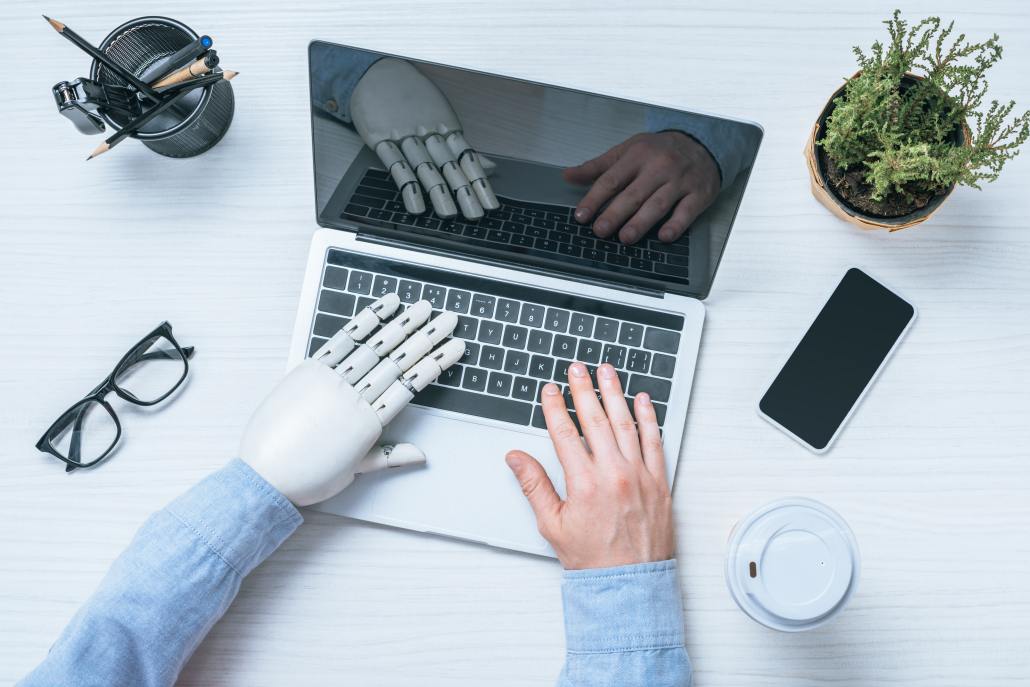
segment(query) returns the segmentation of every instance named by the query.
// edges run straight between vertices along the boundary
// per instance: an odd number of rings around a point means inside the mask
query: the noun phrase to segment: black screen
[[[760,402],[760,411],[817,450],[826,447],[915,314],[912,306],[858,269],[852,268],[845,275]]]

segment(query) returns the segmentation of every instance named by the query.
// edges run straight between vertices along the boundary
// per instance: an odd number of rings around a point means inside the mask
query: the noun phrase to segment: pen
[[[201,87],[213,84],[223,79],[230,80],[239,73],[227,69],[227,71],[211,73],[183,82],[164,87],[158,90],[159,94],[164,97],[170,94],[175,94],[184,89],[193,90],[194,88]]]
[[[152,99],[159,101],[159,97],[155,89],[143,82],[130,72],[114,61],[104,53],[92,45],[61,22],[43,15],[43,16],[57,32],[66,38],[82,50],[107,67],[117,75],[141,92]]]
[[[199,76],[208,72],[218,63],[218,58],[215,51],[209,51],[209,54],[200,58],[185,67],[166,76],[154,83],[153,87],[158,89],[182,82],[186,81],[192,77]]]
[[[191,42],[168,57],[164,63],[165,67],[158,73],[149,78],[143,79],[150,82],[163,78],[173,71],[179,68],[188,61],[194,60],[210,49],[213,43],[212,39],[208,35],[203,35]]]
[[[136,133],[144,126],[157,116],[174,105],[188,93],[206,84],[199,83],[202,79],[197,79],[195,83],[184,84],[183,88],[163,100],[148,111],[131,121],[110,137],[93,151],[87,159],[92,159],[107,152],[123,140]],[[230,80],[236,76],[238,72],[226,71],[220,74],[221,78]]]

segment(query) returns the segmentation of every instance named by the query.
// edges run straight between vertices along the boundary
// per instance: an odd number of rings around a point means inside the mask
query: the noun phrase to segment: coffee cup
[[[805,498],[791,498],[775,501],[755,510],[736,525],[730,535],[725,572],[730,593],[737,604],[749,617],[768,628],[788,632],[811,630],[827,622],[842,611],[856,588],[860,569],[859,549],[852,530],[840,515],[820,502]]]

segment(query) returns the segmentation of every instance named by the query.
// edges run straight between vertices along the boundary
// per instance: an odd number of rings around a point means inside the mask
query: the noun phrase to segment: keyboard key
[[[605,318],[598,318],[595,324],[593,337],[602,341],[611,342],[616,342],[619,325],[617,321]]]
[[[642,346],[643,340],[644,326],[627,322],[623,322],[620,329],[618,343],[630,346]]]
[[[528,338],[527,349],[534,353],[550,354],[552,341],[552,333],[540,330],[530,330]]]
[[[504,370],[515,374],[528,374],[531,354],[520,351],[508,350],[505,357]]]
[[[377,298],[381,297],[389,293],[393,293],[396,291],[398,284],[397,278],[381,275],[376,275],[374,279],[371,295]]]
[[[606,256],[605,261],[606,263],[621,266],[629,266],[630,260],[628,257],[615,253],[608,252]]]
[[[366,296],[362,296],[357,299],[356,306],[356,311],[359,312],[375,302],[376,299]]]
[[[603,349],[601,360],[602,362],[610,364],[616,368],[620,368],[624,367],[626,360],[627,348],[613,344],[606,344]]]
[[[560,383],[568,383],[569,375],[569,367],[576,361],[570,360],[558,360],[555,369],[553,377],[553,381]],[[598,389],[597,377],[596,376],[597,369],[596,365],[586,364],[588,375],[591,379],[594,388]]]
[[[648,327],[644,337],[644,347],[653,350],[668,353],[673,353],[677,352],[679,346],[680,334],[676,332]]]
[[[336,334],[350,320],[343,318],[319,313],[316,317],[313,329],[315,335],[328,338]]]
[[[554,356],[570,359],[574,358],[576,354],[576,338],[563,335],[557,335],[554,340],[551,352]]]
[[[533,355],[531,360],[529,374],[540,379],[550,380],[553,372],[555,361],[551,358],[537,355]]]
[[[412,402],[414,404],[480,417],[527,426],[531,420],[534,404],[499,397],[473,393],[459,389],[438,385],[431,385],[415,396]]]
[[[486,240],[496,243],[508,243],[512,236],[508,233],[498,229],[487,230]]]
[[[309,348],[307,353],[307,357],[311,358],[314,354],[328,339],[323,338],[319,337],[313,337],[309,344]]]
[[[587,260],[598,262],[604,262],[604,258],[605,254],[601,251],[597,249],[591,248],[583,248],[583,258]]]
[[[478,320],[470,316],[458,315],[458,323],[454,331],[453,336],[464,339],[474,340],[476,336],[478,325]]]
[[[350,294],[326,290],[322,289],[317,308],[321,311],[348,318],[354,315],[355,297]]]
[[[403,304],[413,304],[419,300],[421,291],[421,285],[417,282],[406,280],[401,280],[397,292]]]
[[[569,332],[578,336],[590,336],[593,330],[594,320],[593,316],[579,313],[576,313],[571,316]]]
[[[497,344],[501,343],[502,335],[502,325],[498,322],[487,320],[482,320],[480,324],[478,336],[478,340],[485,343],[493,344]]]
[[[445,304],[446,289],[444,287],[430,284],[423,285],[421,298],[430,302],[433,309],[442,310]]]
[[[520,304],[516,301],[502,298],[498,300],[495,317],[502,322],[514,323],[518,323]]]
[[[578,257],[582,254],[582,249],[579,247],[569,243],[560,243],[557,251],[561,254]]]
[[[544,323],[545,328],[551,331],[563,333],[567,331],[570,313],[567,311],[548,307]]]
[[[440,220],[423,215],[416,218],[414,224],[419,227],[434,230],[439,230],[441,225]]]
[[[446,310],[458,313],[468,313],[471,297],[471,292],[454,289],[450,289],[448,293],[446,301]]]
[[[542,429],[546,429],[546,423],[543,415],[542,406],[536,405],[534,409],[531,422],[532,426]],[[580,427],[576,413],[573,411],[569,411],[569,416],[582,436],[582,431]]]
[[[323,279],[323,285],[326,287],[341,290],[346,290],[347,286],[348,273],[348,269],[331,266],[326,266],[325,273]]]
[[[534,238],[530,236],[518,235],[513,235],[511,239],[511,244],[514,245],[526,247],[532,247],[534,242]]]
[[[650,377],[639,374],[633,374],[630,378],[630,384],[628,389],[628,393],[634,396],[639,393],[644,392],[650,394],[651,398],[656,401],[668,401],[671,391],[671,382],[667,380]]]
[[[359,294],[366,295],[370,293],[373,280],[373,275],[367,272],[355,270],[351,272],[348,283],[348,291]]]
[[[467,364],[477,364],[479,355],[480,345],[470,341],[465,342],[465,351],[463,355],[459,360],[460,363]]]
[[[645,373],[649,371],[651,353],[638,349],[630,349],[628,354],[626,366],[628,370],[635,372]]]
[[[547,229],[533,226],[526,226],[524,229],[525,235],[526,237],[539,238],[546,238],[547,234]]]
[[[523,327],[509,324],[505,326],[502,342],[505,347],[521,350],[525,348],[526,343],[529,331]]]
[[[651,374],[667,378],[672,378],[676,360],[674,357],[659,353],[655,353],[653,356],[650,370]]]
[[[386,200],[370,195],[360,194],[356,193],[350,198],[350,203],[352,203],[370,208],[375,208],[380,209],[384,208],[386,204]]]
[[[509,396],[512,390],[513,376],[500,372],[491,372],[489,378],[487,389],[488,393],[500,396]]]
[[[551,252],[557,252],[558,248],[558,244],[556,241],[549,239],[537,238],[534,243],[534,247],[540,250]]]
[[[485,391],[488,376],[488,372],[482,369],[471,367],[467,367],[464,372],[462,384],[463,388],[475,391]]]
[[[577,350],[576,359],[582,362],[595,364],[600,361],[601,349],[601,343],[595,340],[581,339]]]
[[[482,367],[495,370],[499,370],[503,368],[504,353],[504,349],[493,346],[483,346],[480,357],[479,363]]]
[[[456,387],[460,385],[462,374],[464,369],[462,365],[455,364],[443,371],[437,381],[439,383],[448,386]]]
[[[385,210],[377,209],[371,209],[367,214],[367,218],[380,220],[388,222],[392,222],[393,217],[393,213]]]
[[[355,204],[348,204],[345,209],[343,214],[341,214],[341,218],[346,219],[355,217],[362,218],[366,217],[370,209],[367,207]]]
[[[535,327],[539,327],[542,325],[545,313],[545,309],[543,306],[527,303],[522,306],[520,322],[523,325]]]
[[[481,294],[474,294],[472,298],[470,313],[475,316],[489,319],[494,317],[495,297]]]
[[[529,401],[535,400],[537,395],[537,381],[527,377],[516,377],[513,384],[512,396],[517,399]]]

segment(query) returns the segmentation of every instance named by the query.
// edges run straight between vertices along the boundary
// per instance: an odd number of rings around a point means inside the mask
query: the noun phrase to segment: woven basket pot
[[[812,194],[837,217],[864,229],[886,229],[891,232],[898,231],[925,222],[938,210],[954,189],[954,184],[946,192],[937,195],[924,206],[906,215],[891,218],[869,215],[849,205],[845,200],[838,196],[826,176],[825,170],[817,150],[816,141],[823,137],[827,119],[834,109],[834,100],[844,92],[846,86],[841,86],[830,97],[813,127],[803,151],[810,178]],[[969,128],[964,125],[955,134],[955,145],[968,145],[970,138]],[[922,78],[914,75],[907,75],[905,79],[915,81]]]

